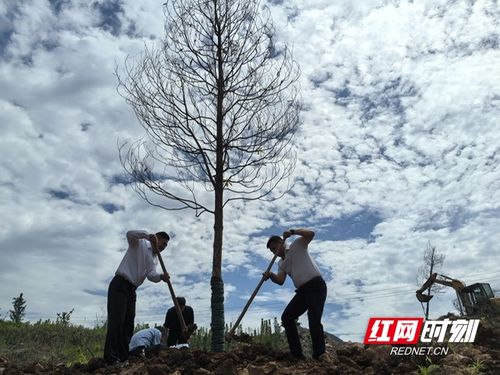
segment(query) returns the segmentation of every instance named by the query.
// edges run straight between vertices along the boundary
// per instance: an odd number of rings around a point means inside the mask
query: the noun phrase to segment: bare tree
[[[270,194],[281,181],[289,180],[295,164],[293,139],[299,125],[298,77],[299,68],[286,47],[279,48],[275,42],[275,33],[268,10],[260,7],[259,0],[170,0],[164,4],[165,24],[165,39],[161,48],[147,48],[137,63],[125,62],[125,77],[119,77],[119,91],[132,106],[137,117],[147,133],[148,140],[120,146],[120,158],[125,169],[132,177],[136,191],[151,204],[170,210],[192,208],[197,216],[207,212],[214,215],[213,262],[211,282],[212,334],[212,351],[222,351],[224,340],[224,300],[222,275],[223,213],[225,205],[234,200],[274,199],[276,194]]]
[[[430,241],[429,241],[423,258],[424,262],[422,266],[418,269],[417,283],[420,287],[431,275],[439,270],[442,266],[444,262],[445,255],[437,251],[436,252],[436,247],[431,245]],[[446,287],[437,283],[433,283],[427,290],[427,295],[430,296],[432,292],[433,294],[442,292]],[[425,319],[427,320],[429,315],[430,305],[430,301],[425,302],[426,306],[425,311]]]

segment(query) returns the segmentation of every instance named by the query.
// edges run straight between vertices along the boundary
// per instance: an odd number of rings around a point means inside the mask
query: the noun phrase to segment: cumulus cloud
[[[420,315],[421,309],[415,298],[415,276],[428,240],[446,255],[443,272],[467,282],[488,281],[498,290],[500,275],[495,267],[499,259],[499,180],[498,176],[500,133],[498,127],[500,96],[498,5],[493,1],[365,1],[268,1],[276,28],[276,44],[289,44],[302,70],[303,124],[297,137],[298,159],[293,189],[277,202],[237,202],[225,212],[224,266],[226,285],[226,320],[235,320],[271,258],[265,244],[268,236],[296,226],[313,227],[317,234],[309,250],[322,269],[329,287],[324,326],[344,339],[362,340],[368,317],[376,315]],[[2,127],[0,173],[0,204],[3,212],[0,228],[1,279],[0,306],[6,312],[12,297],[25,292],[30,319],[49,318],[75,307],[75,322],[92,324],[97,316],[105,315],[107,285],[123,254],[126,229],[168,230],[174,237],[164,256],[178,294],[185,295],[203,325],[210,321],[210,279],[213,218],[207,215],[196,218],[191,211],[169,212],[150,207],[133,192],[118,160],[117,143],[145,136],[132,111],[116,91],[115,67],[161,40],[163,29],[160,3],[153,1],[61,1],[6,1],[0,7],[0,123]],[[294,288],[289,282],[283,287],[266,283],[243,323],[258,326],[261,317],[279,317]],[[145,283],[139,290],[137,321],[160,322],[170,301],[164,284]],[[451,310],[453,294],[449,292],[433,299],[434,317]]]

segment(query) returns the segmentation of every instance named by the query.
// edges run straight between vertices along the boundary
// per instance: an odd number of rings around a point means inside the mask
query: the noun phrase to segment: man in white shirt
[[[289,274],[296,288],[296,293],[285,309],[281,317],[292,356],[299,359],[304,358],[296,324],[296,320],[307,310],[309,326],[313,349],[313,358],[326,361],[324,332],[321,320],[327,293],[327,288],[318,267],[308,252],[308,245],[314,237],[315,233],[311,230],[301,229],[291,229],[283,233],[283,238],[276,236],[270,237],[266,247],[282,259],[278,262],[279,269],[278,273],[267,272],[263,274],[266,280],[270,278],[275,284],[282,285]],[[292,235],[300,236],[287,248],[285,244],[285,240]]]
[[[108,292],[107,311],[108,315],[106,340],[104,350],[104,359],[109,364],[116,364],[124,361],[128,358],[129,350],[128,345],[133,334],[135,314],[136,290],[144,281],[146,277],[153,282],[167,281],[169,274],[160,274],[155,270],[158,260],[156,254],[162,251],[167,247],[170,236],[165,232],[159,232],[155,234],[150,234],[145,231],[128,231],[126,235],[129,246],[109,286]]]

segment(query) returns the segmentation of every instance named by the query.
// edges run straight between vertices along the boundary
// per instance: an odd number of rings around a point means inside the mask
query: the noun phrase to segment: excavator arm
[[[433,296],[429,294],[424,295],[423,293],[427,290],[435,283],[453,288],[456,292],[458,300],[458,305],[461,315],[465,315],[469,316],[475,314],[481,314],[488,313],[498,307],[498,311],[500,314],[500,298],[495,298],[493,293],[489,284],[485,283],[478,283],[468,286],[460,280],[454,279],[444,275],[433,273],[416,292],[417,299],[422,303],[429,302]]]
[[[430,295],[424,295],[423,292],[429,288],[435,283],[446,286],[451,287],[460,295],[462,290],[467,285],[459,280],[451,278],[447,276],[435,273],[433,273],[424,283],[421,288],[416,291],[416,296],[419,301],[424,303],[429,301],[434,296]]]

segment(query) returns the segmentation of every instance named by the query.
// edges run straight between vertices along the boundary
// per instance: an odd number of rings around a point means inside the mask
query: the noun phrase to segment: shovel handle
[[[184,320],[180,307],[176,298],[176,296],[169,278],[166,281],[175,307],[176,313],[180,323],[182,332],[187,332],[187,327]],[[167,271],[165,265],[161,256],[160,252],[156,252],[157,256],[164,274],[167,274]]]
[[[251,303],[255,297],[265,280],[266,279],[263,275],[260,281],[244,307],[238,318],[231,329],[228,334],[228,336],[232,336],[243,318]],[[266,273],[270,271],[278,255],[276,254],[275,254],[266,270]]]

